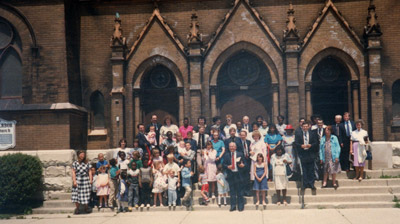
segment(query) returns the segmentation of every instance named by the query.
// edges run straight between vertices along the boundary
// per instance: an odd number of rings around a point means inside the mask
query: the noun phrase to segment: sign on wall
[[[16,130],[15,132],[16,126],[17,121],[10,121],[4,120],[0,118],[0,150],[6,150],[10,148],[14,148],[16,145]]]

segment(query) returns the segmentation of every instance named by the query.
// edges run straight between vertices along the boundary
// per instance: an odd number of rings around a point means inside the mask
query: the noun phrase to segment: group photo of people
[[[87,213],[93,208],[108,208],[122,212],[130,212],[137,209],[165,206],[174,211],[178,205],[190,209],[197,199],[199,205],[206,206],[210,203],[216,203],[219,207],[230,206],[230,211],[243,211],[245,204],[259,206],[275,203],[279,206],[287,206],[290,201],[287,194],[290,181],[301,181],[301,191],[307,189],[316,190],[315,181],[321,180],[321,188],[331,187],[339,188],[336,175],[341,172],[355,171],[354,181],[362,181],[366,160],[371,160],[368,133],[363,129],[364,121],[351,121],[349,112],[333,117],[334,125],[325,125],[320,115],[313,115],[310,119],[300,118],[296,129],[290,124],[285,123],[285,117],[281,115],[276,117],[276,123],[270,123],[260,115],[252,119],[247,116],[236,118],[229,114],[224,117],[214,117],[210,123],[202,116],[197,118],[197,124],[191,125],[190,118],[184,118],[182,127],[174,124],[172,117],[166,116],[161,123],[156,115],[152,115],[149,125],[137,124],[138,133],[131,143],[122,138],[119,142],[119,147],[113,151],[112,158],[105,158],[105,154],[99,153],[97,163],[88,164],[85,151],[78,151],[76,160],[72,166],[72,177],[73,181],[72,200],[76,205],[75,214],[79,214],[79,206],[83,204]],[[267,201],[267,194],[269,190],[276,195],[276,201]],[[194,196],[195,189],[199,191],[201,195]]]

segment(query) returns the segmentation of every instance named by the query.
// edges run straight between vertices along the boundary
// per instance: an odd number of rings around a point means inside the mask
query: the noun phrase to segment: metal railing
[[[300,195],[301,209],[304,209],[305,208],[304,197],[305,190],[304,185],[304,177],[303,172],[301,159],[298,156],[300,171],[301,178],[300,185]]]

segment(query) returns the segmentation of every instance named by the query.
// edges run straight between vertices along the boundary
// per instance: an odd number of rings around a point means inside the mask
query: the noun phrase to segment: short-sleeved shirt
[[[173,171],[175,176],[178,176],[178,174],[180,170],[179,166],[174,162],[170,163],[167,163],[164,167],[164,172],[166,172]]]
[[[186,129],[184,126],[181,126],[179,129],[179,131],[182,135],[183,139],[187,138],[187,133],[191,131],[193,131],[193,126],[189,125]]]
[[[108,161],[106,160],[102,160],[104,161],[98,161],[96,164],[96,169],[98,169],[102,166],[104,166],[108,165]]]
[[[279,134],[267,134],[264,139],[264,143],[265,142],[269,144],[276,144],[280,141],[282,141],[282,136]]]
[[[136,160],[132,159],[129,163],[128,167],[131,168],[133,162],[137,163],[136,164],[136,168],[139,169],[143,167],[143,164],[141,160]]]
[[[222,152],[222,148],[226,146],[225,145],[223,141],[221,140],[216,141],[218,142],[214,142],[214,140],[212,141],[213,147],[217,152],[217,158]]]
[[[115,173],[120,169],[116,166],[112,166],[110,170],[110,178],[112,179],[116,179],[117,174]]]

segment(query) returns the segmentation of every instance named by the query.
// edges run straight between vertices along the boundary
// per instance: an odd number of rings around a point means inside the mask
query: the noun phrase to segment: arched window
[[[21,41],[18,34],[11,24],[6,21],[0,17],[0,98],[21,97],[22,95],[22,75],[21,46]]]
[[[400,80],[396,80],[398,81],[395,81],[392,87],[392,106],[393,118],[396,119],[400,119]]]
[[[105,127],[104,107],[104,99],[103,95],[98,91],[94,91],[96,92],[93,92],[90,98],[90,102],[92,114],[92,128],[95,129],[104,129]]]

